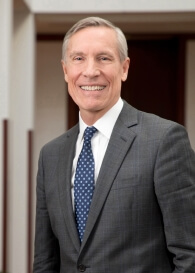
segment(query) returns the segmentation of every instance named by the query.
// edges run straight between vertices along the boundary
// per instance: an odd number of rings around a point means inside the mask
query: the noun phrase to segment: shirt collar
[[[97,130],[109,139],[110,139],[111,134],[117,119],[123,107],[123,101],[120,97],[116,104],[108,111],[98,120],[93,124],[94,128],[95,126]],[[85,130],[87,126],[82,119],[79,112],[79,123],[80,131],[78,139],[80,141],[82,141],[83,135]]]

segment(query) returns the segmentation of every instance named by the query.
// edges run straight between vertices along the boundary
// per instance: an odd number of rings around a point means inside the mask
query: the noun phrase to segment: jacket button
[[[86,270],[86,266],[85,266],[82,264],[81,263],[78,267],[79,272],[84,272]]]

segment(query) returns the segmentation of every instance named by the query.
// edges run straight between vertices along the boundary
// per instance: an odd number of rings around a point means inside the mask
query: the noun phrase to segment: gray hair
[[[69,40],[73,35],[74,34],[80,30],[89,27],[98,27],[102,26],[107,27],[114,30],[116,34],[118,44],[118,48],[120,60],[121,62],[125,60],[128,56],[128,48],[126,39],[123,33],[120,29],[110,22],[104,19],[97,17],[89,17],[79,21],[71,27],[67,33],[66,34],[64,38],[62,49],[62,59],[65,61],[68,44]]]

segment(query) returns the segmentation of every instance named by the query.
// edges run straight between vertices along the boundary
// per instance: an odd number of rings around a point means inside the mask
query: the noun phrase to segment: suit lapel
[[[91,205],[84,236],[80,252],[82,250],[93,228],[100,213],[108,195],[114,180],[121,166],[126,154],[127,154],[136,135],[131,127],[137,124],[137,111],[133,108],[125,103],[125,104],[114,127],[107,149],[98,178],[97,180],[93,198]]]
[[[72,164],[73,160],[75,151],[75,146],[77,138],[78,132],[78,126],[75,126],[66,136],[66,138],[63,146],[60,151],[59,166],[59,192],[61,207],[69,234],[76,249],[77,249],[78,252],[80,248],[80,243],[75,223],[75,219],[72,205],[71,190],[71,184]]]

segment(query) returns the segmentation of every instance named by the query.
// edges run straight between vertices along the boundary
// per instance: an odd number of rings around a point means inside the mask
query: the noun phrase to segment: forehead
[[[108,27],[100,26],[91,26],[80,30],[73,34],[70,38],[68,44],[68,51],[71,51],[73,48],[80,49],[83,47],[87,47],[87,46],[92,49],[98,48],[100,47],[104,47],[108,48],[116,50],[117,46],[117,39],[116,32],[112,29]]]

